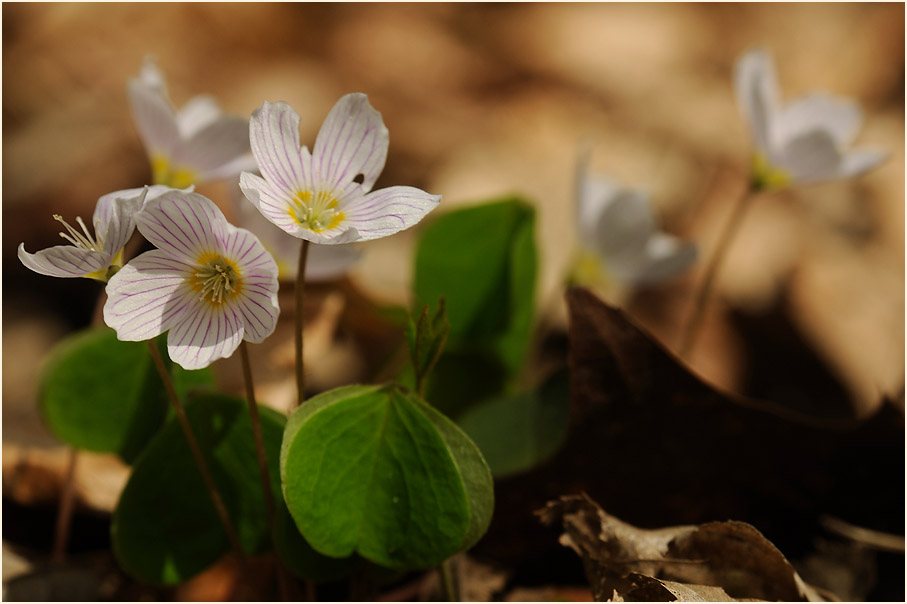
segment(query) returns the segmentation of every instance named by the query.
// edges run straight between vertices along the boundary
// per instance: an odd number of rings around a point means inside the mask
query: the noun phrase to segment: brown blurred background
[[[860,178],[765,196],[754,205],[725,263],[693,366],[727,389],[752,390],[754,345],[745,334],[757,332],[766,346],[801,346],[828,372],[860,414],[871,411],[882,395],[900,392],[904,378],[904,4],[3,4],[3,393],[4,489],[7,493],[9,452],[59,449],[35,415],[36,375],[44,354],[64,335],[89,323],[99,287],[90,281],[53,279],[29,272],[15,257],[20,241],[31,251],[60,243],[52,214],[89,217],[99,195],[146,184],[151,174],[125,98],[126,80],[137,75],[146,54],[155,55],[178,107],[198,92],[214,94],[227,112],[247,116],[265,100],[286,100],[300,113],[302,141],[310,146],[326,113],[340,96],[353,90],[367,93],[391,132],[387,166],[377,186],[407,183],[444,196],[441,209],[517,192],[538,205],[539,303],[563,317],[558,290],[574,244],[573,172],[580,147],[591,144],[593,170],[651,191],[665,229],[698,242],[706,259],[745,181],[749,157],[749,137],[733,97],[732,75],[735,58],[757,44],[773,53],[784,99],[819,88],[854,99],[863,107],[865,120],[858,144],[888,150],[891,159],[880,168]],[[371,243],[350,278],[369,298],[405,304],[411,271],[413,232]],[[622,302],[672,349],[703,262],[671,286]],[[199,188],[228,209],[225,184]],[[769,317],[768,323],[736,320],[741,316]]]

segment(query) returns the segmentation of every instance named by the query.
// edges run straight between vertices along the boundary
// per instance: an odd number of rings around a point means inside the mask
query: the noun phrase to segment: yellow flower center
[[[220,304],[234,295],[241,289],[241,280],[239,272],[234,264],[217,254],[205,254],[199,260],[199,266],[191,281],[192,287],[200,293],[200,299],[206,300],[212,304]]]
[[[753,189],[758,190],[772,190],[785,188],[791,184],[792,179],[788,173],[771,165],[766,157],[761,153],[757,153],[754,158],[752,167],[751,178]]]
[[[153,184],[159,184],[174,188],[183,189],[195,183],[197,178],[195,171],[185,166],[174,166],[168,157],[162,154],[154,154],[151,159]]]
[[[338,201],[329,193],[325,192],[299,191],[295,195],[288,213],[297,224],[316,233],[335,228],[344,220],[343,212],[337,210]]]

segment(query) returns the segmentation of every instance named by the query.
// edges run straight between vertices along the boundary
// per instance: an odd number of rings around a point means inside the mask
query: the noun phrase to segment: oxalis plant
[[[527,371],[539,349],[534,303],[538,267],[534,205],[516,197],[466,206],[426,221],[417,238],[410,308],[399,325],[408,352],[381,383],[348,385],[307,397],[303,331],[306,282],[340,275],[369,250],[366,242],[412,228],[440,204],[441,197],[407,185],[373,190],[387,157],[390,134],[365,94],[344,95],[329,112],[310,150],[300,142],[300,115],[286,102],[264,102],[248,119],[224,115],[211,97],[197,96],[178,109],[171,103],[163,77],[151,60],[128,86],[130,105],[150,162],[151,181],[145,186],[108,193],[99,199],[90,225],[58,216],[65,244],[29,254],[21,244],[17,255],[26,267],[47,276],[89,278],[104,284],[98,300],[98,324],[59,343],[43,368],[39,402],[51,431],[71,447],[69,479],[61,503],[54,554],[64,552],[78,450],[117,453],[132,469],[111,521],[112,546],[120,565],[140,581],[163,586],[183,583],[228,555],[239,563],[242,585],[257,582],[248,558],[264,554],[276,560],[275,598],[298,599],[297,587],[304,583],[312,600],[319,582],[350,578],[352,600],[372,597],[377,585],[406,571],[439,568],[446,599],[457,599],[457,587],[447,561],[476,544],[489,527],[494,507],[493,479],[529,470],[555,453],[567,436],[569,404],[567,370]],[[819,93],[781,105],[770,59],[765,51],[752,51],[737,62],[736,91],[755,143],[750,179],[706,267],[683,331],[678,353],[689,356],[721,261],[752,198],[790,186],[861,174],[884,161],[881,152],[849,149],[861,117],[853,103]],[[660,230],[647,192],[589,172],[587,152],[580,160],[575,182],[578,247],[563,283],[593,286],[608,293],[659,285],[689,269],[697,260],[697,246]],[[296,404],[288,416],[257,402],[250,356],[277,328],[280,283],[293,286]],[[239,352],[245,396],[218,391],[210,366]],[[193,188],[210,180],[233,183],[235,226],[214,202]]]
[[[247,120],[222,115],[210,97],[195,97],[180,111],[170,103],[161,73],[149,62],[128,88],[133,112],[151,161],[153,184],[100,197],[90,227],[79,217],[74,227],[59,216],[66,244],[30,253],[20,244],[19,259],[30,269],[52,277],[86,277],[105,284],[99,303],[104,324],[72,336],[58,346],[44,368],[40,399],[50,428],[75,450],[114,452],[133,468],[114,512],[111,529],[113,549],[122,567],[141,581],[165,586],[186,581],[230,552],[239,562],[246,584],[253,580],[247,558],[270,550],[277,555],[280,598],[293,597],[292,574],[310,583],[349,576],[368,585],[397,572],[441,566],[448,595],[455,594],[444,561],[474,545],[487,530],[493,511],[493,477],[479,449],[459,427],[425,400],[426,383],[451,331],[442,300],[431,314],[426,304],[408,327],[412,361],[400,379],[372,385],[349,385],[306,398],[303,361],[303,304],[310,245],[323,249],[389,236],[414,225],[439,204],[441,197],[406,185],[371,190],[384,166],[389,143],[388,130],[364,93],[343,96],[328,114],[311,151],[300,143],[299,116],[286,102],[265,103]],[[249,348],[273,335],[279,314],[279,267],[268,247],[284,248],[293,236],[298,240],[295,307],[297,405],[288,417],[256,402]],[[236,177],[245,199],[286,239],[274,247],[274,230],[268,231],[267,245],[249,230],[230,224],[216,203],[193,191],[198,182]],[[209,366],[238,352],[243,370],[246,400],[217,390]],[[331,275],[346,268],[360,253],[312,254],[316,272]],[[155,249],[130,257],[128,244],[136,230]],[[65,533],[68,519],[62,517],[57,531]]]

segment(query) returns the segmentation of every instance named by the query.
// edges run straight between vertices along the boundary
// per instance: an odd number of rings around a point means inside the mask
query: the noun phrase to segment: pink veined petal
[[[223,255],[234,263],[241,275],[246,276],[271,279],[275,292],[277,288],[277,266],[271,254],[267,252],[257,237],[248,230],[228,225],[228,234],[224,239],[222,251]]]
[[[274,224],[290,235],[316,243],[347,243],[358,240],[358,233],[344,221],[334,228],[319,232],[315,232],[300,226],[290,213],[290,200],[280,189],[256,175],[245,172],[240,177],[240,186],[244,194],[253,205],[258,208],[262,215]]]
[[[333,107],[319,131],[312,153],[313,174],[317,177],[316,188],[332,192],[342,205],[347,198],[356,198],[372,189],[385,164],[389,142],[389,135],[380,113],[369,104],[367,96],[361,93],[352,93],[344,96]]]
[[[143,143],[150,154],[159,153],[169,153],[179,142],[180,136],[173,108],[160,89],[150,85],[142,77],[131,81],[128,86],[131,108],[136,125]]]
[[[308,190],[312,187],[311,166],[311,157],[307,149],[300,146],[299,133],[299,115],[287,104],[283,102],[270,103],[265,101],[263,105],[254,111],[249,124],[249,137],[252,151],[262,175],[275,188],[291,199],[299,190]]]
[[[157,336],[171,328],[186,312],[198,295],[187,283],[195,271],[193,266],[178,260],[161,250],[152,250],[137,257],[121,269],[111,278],[106,287],[108,297],[103,310],[105,323],[116,331],[119,339],[127,341],[142,341]]]
[[[221,116],[221,111],[215,99],[211,95],[202,94],[191,98],[176,114],[177,125],[182,138],[186,139],[190,138],[199,131],[213,123]]]
[[[261,177],[248,172],[243,172],[240,176],[240,188],[246,197],[259,211],[264,217],[287,233],[293,234],[299,227],[291,215],[291,198],[284,190],[273,185]]]
[[[136,216],[137,227],[144,237],[155,246],[189,262],[196,262],[201,255],[217,251],[228,232],[228,224],[223,214],[215,204],[200,194],[172,190],[157,198],[146,201],[140,212]]]
[[[753,50],[748,52],[739,59],[735,67],[735,87],[737,99],[751,132],[755,146],[768,154],[771,145],[774,114],[778,103],[777,81],[773,64],[769,55],[764,50]]]
[[[216,360],[231,356],[243,339],[244,332],[243,321],[230,304],[215,305],[203,300],[197,298],[187,301],[187,306],[178,323],[168,332],[168,351],[171,359],[185,369],[190,370],[200,369],[208,366]]]
[[[244,339],[254,343],[260,343],[274,332],[279,315],[279,309],[276,286],[272,285],[271,279],[250,278],[244,280],[242,293],[232,307],[244,326]]]
[[[200,173],[206,173],[223,166],[250,152],[248,121],[242,118],[223,116],[198,131],[190,138],[182,142],[175,150],[172,157],[175,164],[190,167]],[[237,170],[232,176],[239,174]]]
[[[112,260],[123,248],[135,230],[135,215],[143,204],[147,194],[147,189],[135,189],[106,195],[100,199],[96,208],[94,220],[97,237],[103,244],[104,254]],[[134,191],[139,191],[135,195]]]
[[[358,240],[369,240],[391,235],[415,225],[430,211],[437,207],[441,200],[441,195],[433,195],[417,188],[405,186],[394,186],[374,191],[354,200],[339,209],[345,214],[343,224],[355,228],[358,233]],[[330,241],[335,244],[341,241]]]
[[[40,274],[49,276],[66,278],[81,277],[109,267],[112,258],[102,253],[66,245],[55,246],[45,249],[33,254],[25,251],[23,242],[19,244],[18,251],[18,258],[28,268]]]
[[[868,171],[878,166],[888,158],[888,154],[881,151],[868,149],[862,150],[858,149],[847,153],[841,161],[840,174],[843,177],[850,177],[858,175]]]

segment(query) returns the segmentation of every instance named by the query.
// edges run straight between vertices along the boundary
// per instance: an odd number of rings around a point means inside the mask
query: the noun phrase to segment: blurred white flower
[[[613,277],[623,285],[633,287],[652,286],[665,282],[689,268],[697,258],[697,250],[695,245],[663,232],[658,231],[649,196],[642,191],[623,188],[611,181],[589,175],[583,160],[579,173],[577,188],[577,210],[578,230],[584,250],[574,269],[572,277],[574,282],[592,284]]]
[[[273,256],[279,269],[279,279],[283,281],[291,281],[296,279],[298,274],[299,239],[288,234],[263,216],[246,198],[237,185],[230,189],[238,225],[256,234],[264,246]],[[338,278],[348,271],[350,267],[360,260],[362,253],[357,244],[335,245],[314,245],[309,246],[305,274],[305,281],[310,282],[326,281]]]
[[[774,66],[769,55],[764,50],[751,50],[738,59],[735,70],[735,84],[737,99],[750,128],[756,150],[752,178],[755,189],[780,188],[794,183],[805,184],[858,175],[879,165],[886,157],[885,153],[874,150],[848,150],[858,132],[862,118],[860,108],[852,101],[821,92],[811,93],[785,104],[780,102]]]
[[[299,115],[285,102],[265,103],[254,112],[250,124],[250,140],[262,177],[245,171],[240,178],[240,185],[247,198],[267,219],[292,236],[318,244],[342,244],[385,237],[413,226],[440,203],[441,197],[413,187],[397,186],[371,191],[385,164],[390,137],[379,112],[370,105],[364,93],[350,93],[341,98],[330,111],[318,134],[312,151],[300,145]]]
[[[223,115],[214,99],[206,95],[196,96],[189,100],[182,109],[177,110],[170,100],[163,76],[149,57],[145,62],[139,77],[129,81],[128,90],[132,111],[139,133],[150,159],[154,184],[161,184],[181,189],[189,185],[235,177],[244,170],[254,169],[255,163],[250,151],[248,121],[240,117]]]

